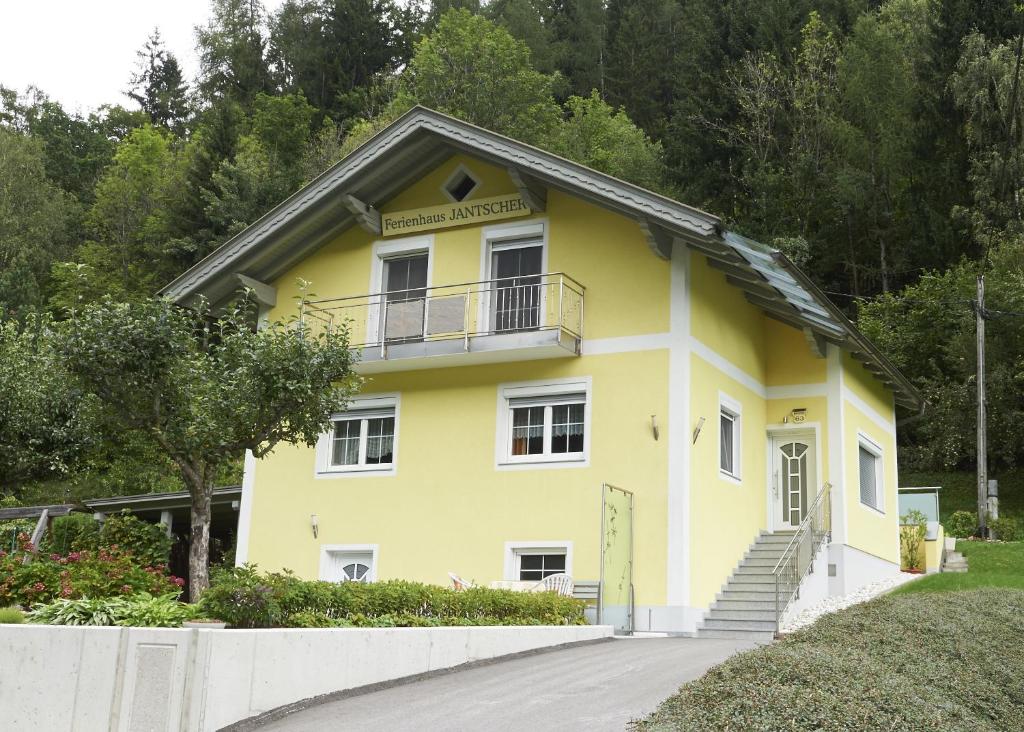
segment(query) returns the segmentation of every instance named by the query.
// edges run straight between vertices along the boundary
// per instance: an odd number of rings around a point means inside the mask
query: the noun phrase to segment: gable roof
[[[528,201],[533,193],[552,187],[637,220],[654,254],[669,259],[674,241],[680,241],[707,256],[711,265],[724,272],[728,282],[744,290],[748,300],[769,315],[804,331],[813,345],[822,348],[825,341],[843,346],[894,392],[899,404],[918,410],[924,403],[918,391],[896,368],[785,255],[725,229],[718,217],[532,146],[423,107],[415,107],[224,244],[162,289],[160,293],[180,303],[189,303],[202,294],[215,303],[228,299],[238,290],[238,274],[265,281],[272,280],[353,225],[366,222],[364,217],[452,155],[463,152],[506,169]]]

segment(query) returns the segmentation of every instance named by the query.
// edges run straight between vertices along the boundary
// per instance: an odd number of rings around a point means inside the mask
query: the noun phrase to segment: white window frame
[[[719,463],[719,473],[720,477],[732,482],[740,482],[742,478],[742,404],[737,400],[719,391],[719,407],[718,422],[716,432],[716,459]],[[721,457],[722,453],[721,422],[726,417],[731,420],[733,432],[733,471],[728,471],[723,467]]]
[[[532,245],[519,240],[532,238],[539,241],[542,248],[541,275],[548,273],[548,223],[546,217],[513,224],[502,224],[483,227],[481,233],[480,282],[490,283],[492,276],[493,253],[504,249],[519,248]],[[492,298],[488,292],[478,297],[477,314],[477,331],[489,331],[491,327],[490,315]],[[546,288],[543,280],[540,287],[540,312],[542,326],[546,303]]]
[[[332,414],[332,428],[321,435],[317,442],[315,476],[321,478],[364,476],[368,477],[397,475],[400,422],[400,394],[394,393],[368,395],[351,399],[345,410]],[[367,438],[365,431],[361,431],[360,450],[360,464],[352,465],[334,465],[332,461],[333,453],[334,421],[344,420],[348,414],[351,418],[357,417],[356,413],[364,415],[364,419],[394,415],[394,434],[391,464],[364,464]]]
[[[496,469],[523,469],[569,467],[589,467],[592,402],[592,380],[590,376],[503,384],[499,385],[497,395]],[[554,402],[576,394],[584,395],[584,441],[582,453],[549,453],[514,456],[511,451],[513,402],[521,400],[535,400],[539,403],[549,400]],[[550,446],[550,407],[546,412],[544,438],[546,451]]]
[[[566,540],[555,540],[553,541],[506,541],[504,547],[504,579],[511,581],[519,581],[520,557],[526,554],[565,554],[565,573],[573,577],[573,542]]]
[[[375,242],[372,248],[371,270],[368,290],[370,302],[367,308],[366,335],[367,343],[379,343],[382,335],[381,330],[382,321],[381,314],[383,294],[385,265],[387,260],[418,254],[426,254],[428,258],[426,287],[428,295],[433,281],[434,247],[434,234],[409,236],[399,239]]]
[[[885,514],[884,468],[884,451],[880,444],[863,432],[858,432],[858,450],[857,457],[858,479],[858,500],[861,506],[875,513]],[[861,497],[860,470],[860,449],[863,449],[875,457],[875,497],[876,505],[865,504]]]
[[[379,544],[321,544],[320,561],[318,578],[322,581],[338,581],[336,580],[328,580],[327,572],[331,559],[331,554],[341,553],[364,554],[368,553],[372,556],[367,578],[368,583],[377,581],[377,573],[379,550]]]
[[[460,163],[445,180],[440,189],[445,198],[452,203],[460,203],[468,200],[478,191],[482,184],[481,177],[463,164]],[[461,201],[457,199],[450,193],[449,188],[450,184],[460,175],[464,175],[470,178],[475,184]]]

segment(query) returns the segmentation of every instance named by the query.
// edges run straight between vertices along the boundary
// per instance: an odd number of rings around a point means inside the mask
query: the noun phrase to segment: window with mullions
[[[333,419],[333,429],[331,437],[330,466],[335,469],[346,470],[389,468],[394,464],[395,424],[394,409],[388,412],[350,412]]]
[[[568,458],[582,457],[584,452],[585,418],[585,395],[572,395],[552,400],[514,400],[510,402],[511,429],[509,456],[514,459],[531,457],[560,456]]]
[[[541,580],[554,574],[564,573],[566,569],[566,553],[537,553],[517,552],[518,568],[518,579],[522,581]]]

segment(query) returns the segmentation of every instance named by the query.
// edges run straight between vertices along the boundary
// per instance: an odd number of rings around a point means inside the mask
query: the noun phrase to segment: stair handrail
[[[776,633],[780,632],[782,616],[794,598],[798,595],[800,582],[813,566],[813,560],[821,544],[831,537],[831,483],[826,482],[818,493],[773,570],[775,585],[775,609]],[[782,581],[785,577],[791,581],[788,594],[782,590]],[[797,550],[805,546],[809,550],[801,554]]]

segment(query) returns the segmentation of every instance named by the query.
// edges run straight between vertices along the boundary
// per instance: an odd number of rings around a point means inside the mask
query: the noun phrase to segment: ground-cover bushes
[[[10,552],[0,551],[0,606],[17,604],[27,608],[38,603],[47,603],[59,598],[68,599],[88,598],[97,599],[145,592],[154,595],[178,594],[185,581],[168,574],[164,565],[151,566],[141,563],[130,554],[116,547],[91,551],[71,552],[66,555],[38,553],[32,555],[28,537],[22,534],[18,551]]]
[[[201,597],[200,606],[204,615],[226,621],[233,627],[378,627],[446,625],[563,625],[584,623],[582,602],[552,593],[526,593],[480,588],[458,591],[449,588],[397,580],[365,584],[356,582],[334,583],[301,580],[289,573],[260,574],[254,566],[226,568],[214,573],[210,587]]]
[[[987,589],[965,592],[888,596],[829,615],[808,628],[778,643],[735,656],[679,690],[646,719],[634,724],[634,729],[641,732],[732,730],[1013,730],[1024,730],[1024,622],[1024,591]]]

